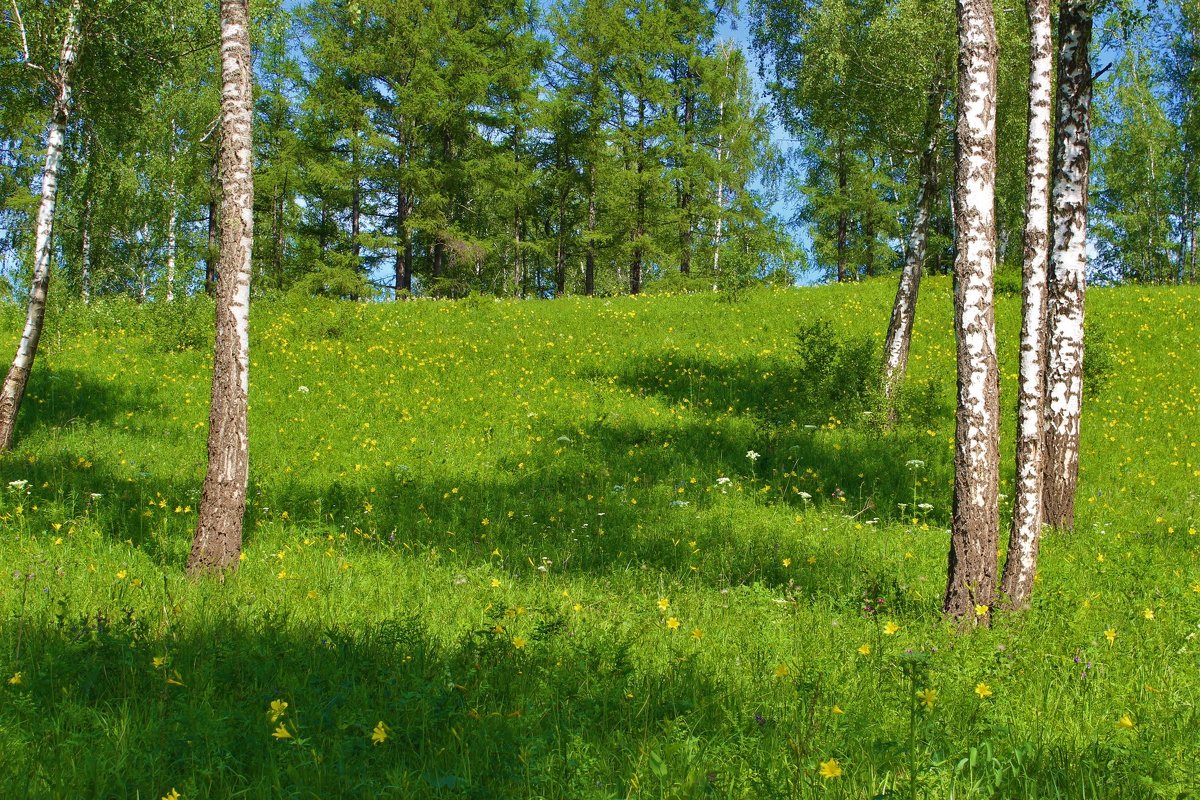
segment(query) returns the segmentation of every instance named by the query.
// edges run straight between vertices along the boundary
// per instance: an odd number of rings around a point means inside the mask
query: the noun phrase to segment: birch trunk
[[[1042,522],[1043,454],[1045,387],[1045,368],[1049,227],[1049,182],[1051,166],[1051,119],[1053,49],[1049,0],[1027,0],[1027,14],[1031,32],[1026,181],[1026,208],[1023,261],[1023,302],[1020,355],[1014,511],[1001,588],[1011,608],[1027,607],[1035,575]]]
[[[43,326],[49,282],[53,223],[57,198],[58,176],[63,150],[66,127],[72,104],[72,79],[79,49],[81,0],[74,0],[69,8],[55,84],[56,94],[47,136],[46,158],[42,176],[41,195],[35,235],[34,268],[25,324],[12,364],[0,389],[0,453],[9,450],[12,445],[16,420],[35,358]]]
[[[1086,265],[1087,202],[1090,153],[1091,71],[1089,53],[1092,25],[1091,11],[1086,0],[1066,0],[1061,7],[1059,22],[1058,112],[1052,205],[1053,239],[1049,270],[1049,336],[1046,386],[1045,463],[1043,506],[1046,524],[1068,529],[1074,526],[1074,506],[1077,480],[1082,394]]]
[[[169,208],[167,226],[166,283],[166,299],[168,303],[174,301],[174,288],[176,268],[177,239],[176,234],[178,208],[175,175],[175,165],[177,148],[175,133],[175,122],[173,118],[170,122],[169,163],[170,176],[169,183]]]
[[[885,344],[884,391],[890,421],[894,421],[894,406],[895,394],[906,373],[912,333],[928,239],[928,229],[936,194],[938,150],[940,146],[941,117],[944,88],[944,77],[938,73],[930,87],[924,131],[924,145],[919,168],[920,174],[912,230],[906,247],[905,262],[894,303]]]
[[[998,498],[999,402],[993,298],[995,261],[996,81],[997,44],[991,0],[958,0],[959,57],[955,203],[955,318],[958,376],[953,516],[944,612],[949,617],[987,624],[988,610],[995,592],[999,519]]]
[[[198,521],[187,567],[188,573],[194,575],[236,568],[240,554],[248,477],[248,437],[247,414],[249,377],[248,326],[253,235],[253,168],[251,63],[248,0],[221,0],[222,123],[220,149],[222,183],[221,220],[221,257],[216,308],[216,337],[208,443],[208,467],[202,490]]]

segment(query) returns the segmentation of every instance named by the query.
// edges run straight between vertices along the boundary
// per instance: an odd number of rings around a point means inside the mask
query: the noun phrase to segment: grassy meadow
[[[183,574],[204,470],[212,308],[200,299],[166,307],[114,302],[52,310],[12,451],[0,466],[0,798],[874,798],[1200,797],[1200,289],[1096,288],[1088,295],[1089,365],[1077,531],[1046,534],[1032,610],[961,635],[941,619],[952,480],[954,357],[949,280],[925,281],[899,425],[883,431],[872,386],[894,282],[714,295],[510,302],[477,299],[366,305],[291,298],[256,301],[252,311],[251,482],[243,564],[224,582],[190,582]],[[1000,297],[1005,487],[1011,487],[1019,297]],[[0,354],[13,351],[24,309],[0,307]]]

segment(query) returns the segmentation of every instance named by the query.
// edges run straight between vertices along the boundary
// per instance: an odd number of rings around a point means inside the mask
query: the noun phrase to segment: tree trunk
[[[0,453],[9,450],[12,445],[16,420],[34,361],[43,327],[50,274],[50,263],[52,252],[52,231],[57,198],[58,177],[67,123],[72,104],[71,82],[79,48],[81,0],[74,0],[69,9],[57,73],[54,79],[56,94],[47,136],[46,159],[42,175],[41,196],[35,235],[34,267],[25,325],[12,364],[0,389]]]
[[[682,274],[690,274],[694,233],[694,225],[692,217],[692,203],[693,197],[691,173],[691,163],[685,163],[683,172],[680,210],[682,219],[680,269]],[[685,68],[682,104],[683,108],[682,123],[685,156],[690,156],[692,152],[692,134],[695,105],[692,88],[694,74],[689,63]]]
[[[958,7],[959,36],[955,208],[956,245],[954,294],[958,376],[954,500],[944,613],[950,617],[986,623],[996,587],[998,525],[999,407],[993,296],[995,263],[996,81],[997,44],[991,0],[960,0]]]
[[[944,77],[939,71],[929,89],[927,112],[923,133],[924,147],[919,166],[920,177],[914,207],[913,225],[906,248],[905,261],[895,299],[885,344],[884,392],[888,407],[889,419],[894,420],[894,404],[896,391],[905,376],[924,262],[927,249],[929,223],[937,193],[937,172],[942,110],[945,89]]]
[[[848,216],[846,192],[848,183],[848,172],[843,144],[839,138],[837,145],[837,170],[839,202],[841,206],[838,215],[836,235],[837,283],[843,283],[848,279],[847,258],[848,232],[849,220]]]
[[[91,299],[91,263],[92,253],[91,230],[91,221],[93,201],[89,193],[84,199],[84,204],[81,227],[80,266],[81,296],[85,304],[89,304]]]
[[[1090,108],[1092,79],[1089,54],[1093,15],[1086,0],[1064,0],[1059,17],[1058,117],[1052,202],[1053,239],[1049,270],[1049,327],[1044,487],[1043,504],[1046,524],[1068,529],[1074,526],[1074,506],[1077,480],[1082,396],[1086,264],[1087,200],[1090,157]]]
[[[1049,181],[1051,166],[1051,119],[1053,49],[1049,0],[1027,0],[1027,14],[1031,31],[1030,54],[1030,94],[1028,112],[1026,211],[1023,262],[1023,312],[1022,316],[1014,510],[1001,588],[1011,608],[1027,607],[1035,575],[1042,520],[1043,459],[1046,328],[1049,228]]]
[[[595,243],[594,239],[597,221],[597,192],[595,158],[589,166],[589,187],[587,221],[587,246],[585,259],[584,292],[586,296],[594,296],[595,290]]]
[[[191,575],[235,569],[240,555],[248,478],[249,304],[253,239],[253,118],[248,0],[221,0],[222,123],[220,149],[222,166],[221,259],[216,316],[216,336],[208,442],[208,466],[200,502],[198,520],[187,568]]]
[[[407,194],[401,189],[397,191],[396,202],[397,206],[396,223],[395,282],[395,290],[398,300],[402,292],[411,292],[412,286],[412,243],[411,234],[408,228],[408,215],[409,211]]]
[[[636,166],[637,183],[636,202],[636,220],[634,232],[634,252],[630,274],[630,293],[636,295],[641,291],[644,253],[643,239],[645,232],[647,194],[644,182],[646,140],[646,98],[638,96],[638,148]]]
[[[175,281],[177,241],[176,233],[178,210],[178,205],[175,175],[175,165],[177,148],[175,119],[171,119],[170,123],[169,158],[168,162],[170,172],[168,194],[168,201],[169,207],[167,225],[166,286],[166,300],[171,303],[174,299],[174,285]]]
[[[555,295],[559,297],[565,295],[566,289],[567,261],[567,250],[566,246],[567,236],[567,204],[568,200],[567,189],[560,189],[558,209],[557,235],[555,261]]]
[[[211,297],[215,295],[217,276],[217,261],[219,257],[219,218],[218,205],[220,198],[220,156],[219,149],[214,152],[210,173],[210,188],[208,208],[208,232],[207,251],[205,263],[205,292]]]

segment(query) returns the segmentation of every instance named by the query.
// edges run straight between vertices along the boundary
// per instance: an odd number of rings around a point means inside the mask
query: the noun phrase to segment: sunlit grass
[[[851,367],[857,342],[883,336],[892,283],[753,293],[735,302],[715,296],[358,305],[311,300],[259,301],[252,310],[252,481],[244,563],[226,583],[192,583],[182,576],[203,474],[211,309],[199,301],[176,310],[111,303],[53,313],[18,430],[19,448],[0,462],[0,614],[0,797],[226,797],[874,797],[889,790],[902,797],[1176,797],[1199,792],[1200,523],[1200,372],[1195,289],[1104,289],[1089,295],[1094,393],[1087,399],[1078,530],[1046,537],[1032,611],[963,637],[940,620],[951,487],[953,354],[948,280],[925,283],[901,425],[885,434]],[[1017,298],[1001,299],[1003,407],[1015,403]],[[831,322],[829,341],[798,355],[794,334],[821,318]],[[3,353],[16,342],[18,309],[0,310]],[[1005,485],[1011,486],[1012,418],[1005,422]]]

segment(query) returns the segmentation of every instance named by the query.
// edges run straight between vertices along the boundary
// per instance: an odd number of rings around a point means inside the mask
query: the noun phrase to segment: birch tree
[[[937,198],[937,172],[939,151],[941,147],[942,107],[944,100],[944,77],[941,72],[936,72],[927,97],[928,105],[923,137],[924,142],[919,167],[919,180],[910,232],[905,249],[904,262],[885,341],[884,392],[889,408],[889,416],[895,416],[894,404],[896,392],[906,372],[920,283],[927,249],[929,224]]]
[[[1049,227],[1049,190],[1053,50],[1049,0],[1026,0],[1030,32],[1030,88],[1028,114],[1029,126],[1026,168],[1026,222],[1024,230],[1022,326],[1021,331],[1015,492],[1013,518],[1001,588],[1009,603],[1015,607],[1026,606],[1031,593],[1036,566],[1042,518],[1044,407],[1045,390],[1046,300]]]
[[[20,36],[23,58],[30,67],[44,72],[54,91],[54,99],[48,128],[45,163],[42,173],[40,203],[36,220],[34,252],[34,267],[25,323],[15,356],[0,391],[0,453],[11,448],[16,420],[36,354],[43,327],[49,283],[53,224],[57,199],[58,181],[68,119],[72,109],[72,82],[80,45],[81,0],[72,0],[67,12],[58,64],[52,70],[31,62],[27,32],[17,2],[13,0],[12,8]]]
[[[1053,237],[1049,269],[1049,332],[1046,386],[1045,469],[1043,506],[1046,524],[1072,529],[1078,469],[1084,351],[1084,300],[1087,258],[1086,249],[1090,147],[1090,114],[1092,79],[1089,51],[1092,28],[1092,13],[1087,0],[1064,0],[1059,16],[1058,111],[1052,195]]]
[[[216,310],[216,332],[208,442],[208,466],[201,497],[198,520],[187,567],[191,575],[235,569],[240,555],[248,478],[249,303],[253,241],[253,115],[248,0],[220,0],[222,88],[222,122],[219,148],[221,164],[220,258]]]
[[[995,591],[997,565],[999,405],[993,296],[996,253],[995,202],[996,151],[997,45],[991,0],[958,0],[958,37],[957,142],[954,208],[956,236],[955,277],[955,322],[958,377],[955,452],[955,479],[951,539],[944,613],[955,619],[967,618],[986,624]]]

